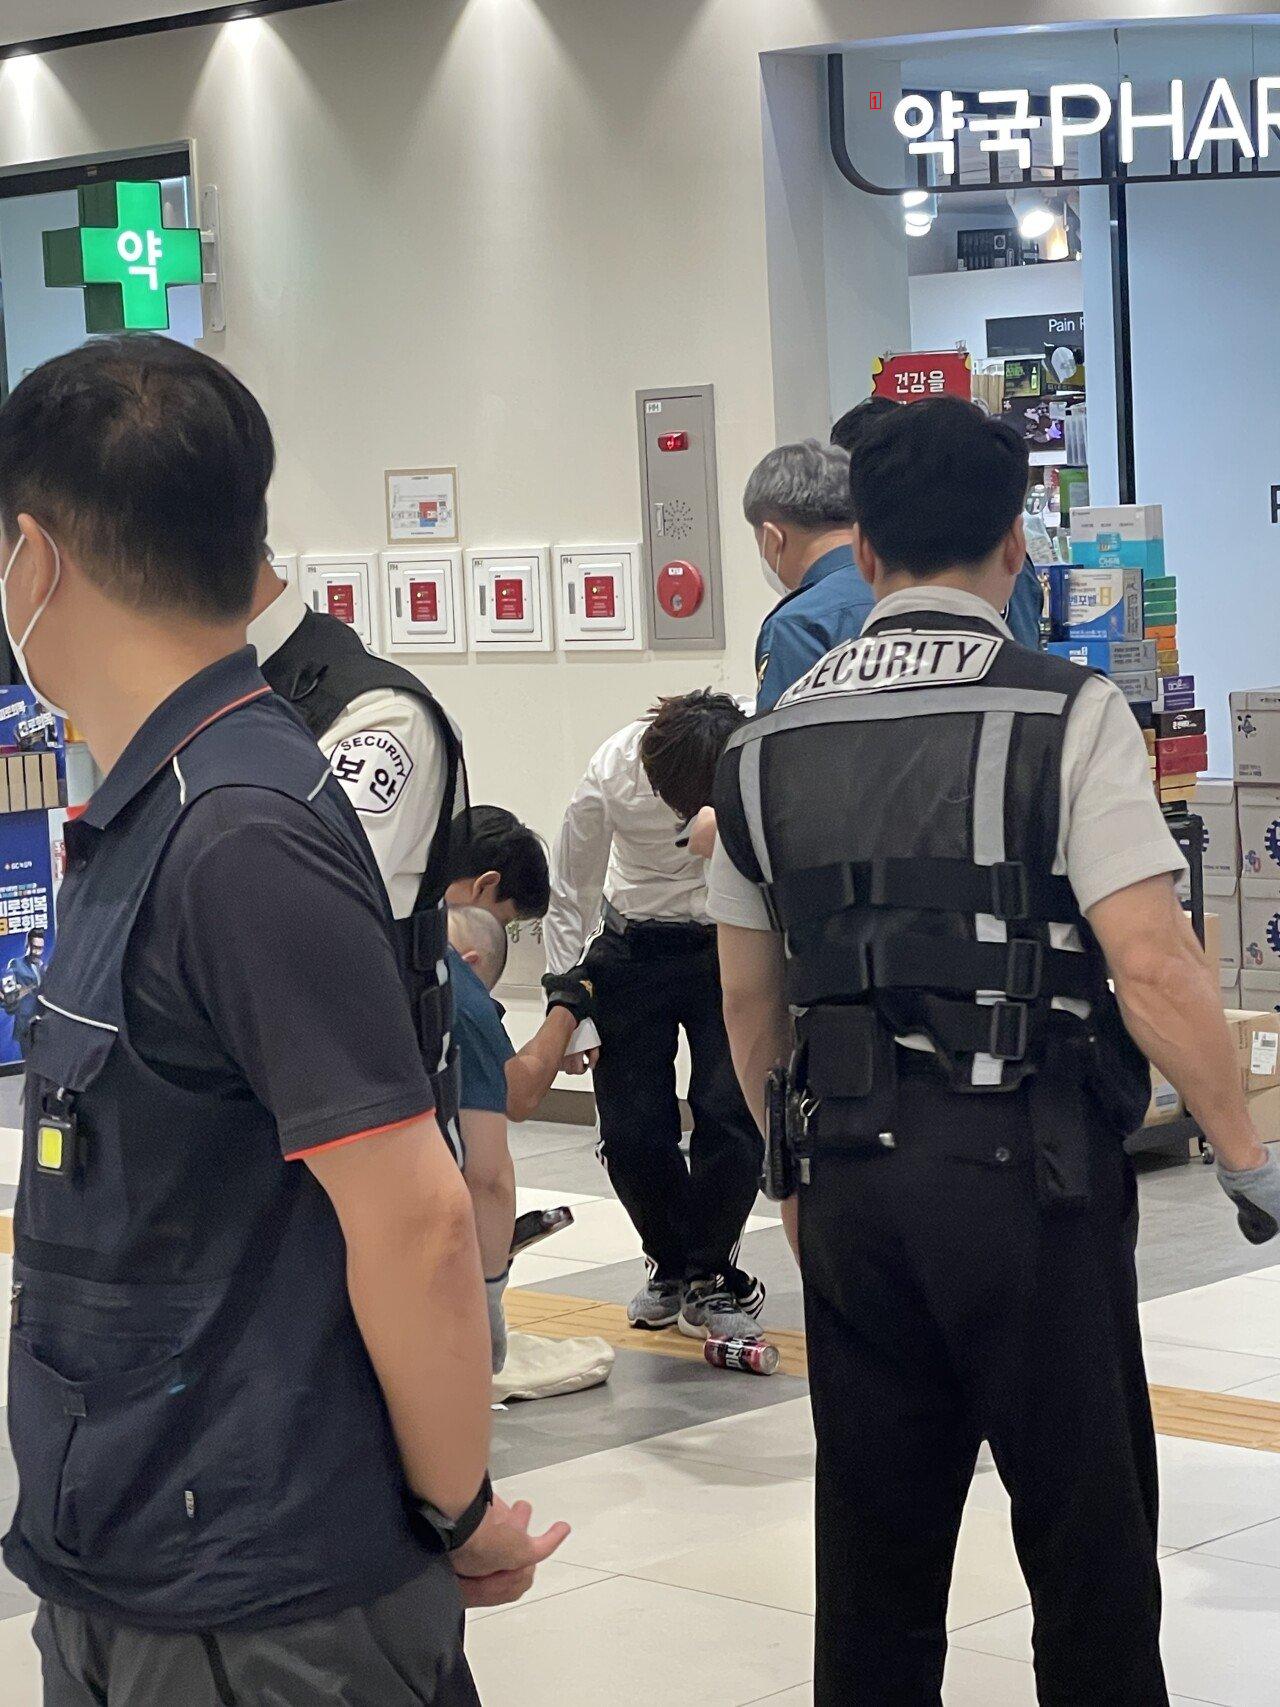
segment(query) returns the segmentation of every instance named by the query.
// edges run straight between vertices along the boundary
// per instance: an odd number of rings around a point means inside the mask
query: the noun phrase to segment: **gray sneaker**
[[[718,1278],[707,1282],[691,1284],[687,1289],[677,1325],[681,1334],[694,1339],[722,1338],[751,1340],[761,1338],[761,1330],[757,1319],[764,1302],[764,1287],[757,1281],[749,1301],[741,1300]],[[748,1307],[755,1304],[754,1312]]]
[[[626,1309],[630,1327],[646,1330],[660,1330],[675,1324],[679,1318],[684,1292],[683,1286],[677,1282],[657,1282],[650,1280],[633,1298]]]

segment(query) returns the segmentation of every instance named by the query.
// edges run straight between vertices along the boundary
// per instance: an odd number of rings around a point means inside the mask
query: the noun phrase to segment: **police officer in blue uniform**
[[[746,1094],[769,1137],[766,1173],[796,1243],[804,1281],[811,1389],[818,1446],[816,1707],[941,1707],[948,1593],[963,1508],[984,1438],[1010,1494],[1015,1545],[1032,1596],[1039,1699],[1056,1707],[1160,1707],[1169,1701],[1161,1667],[1155,1440],[1142,1358],[1134,1261],[1135,1186],[1122,1139],[1141,1122],[1149,1097],[1148,1057],[1176,1083],[1218,1155],[1220,1177],[1248,1237],[1262,1242],[1280,1229],[1280,1167],[1257,1140],[1220,1007],[1217,979],[1175,897],[1183,865],[1150,787],[1143,737],[1114,683],[1014,643],[1000,613],[1023,563],[1027,449],[1008,426],[953,398],[916,403],[879,427],[853,466],[856,555],[879,600],[860,640],[837,647],[729,742],[715,789],[719,834],[708,893],[719,932],[727,1025]]]
[[[406,1005],[393,914],[356,816],[302,724],[270,691],[242,639],[265,532],[273,444],[259,405],[217,362],[163,338],[100,340],[35,370],[0,409],[3,619],[19,666],[45,702],[72,712],[106,779],[69,831],[58,935],[31,1032],[16,1231],[8,1417],[20,1492],[3,1557],[38,1597],[46,1707],[212,1707],[225,1702],[341,1703],[351,1707],[473,1707],[477,1699],[460,1647],[461,1607],[518,1596],[564,1529],[531,1539],[527,1509],[494,1501],[487,1476],[489,1345],[470,1200],[432,1113],[431,1088]]]
[[[748,480],[743,500],[744,516],[754,530],[765,579],[781,600],[761,626],[756,649],[757,711],[768,710],[799,675],[840,640],[857,637],[874,601],[853,560],[847,452],[809,440],[776,448],[762,459]]]

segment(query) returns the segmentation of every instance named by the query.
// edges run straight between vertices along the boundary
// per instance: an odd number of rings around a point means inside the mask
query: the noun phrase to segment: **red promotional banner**
[[[906,403],[932,396],[951,395],[972,400],[972,361],[968,351],[953,349],[939,352],[905,352],[877,358],[873,364],[873,394]]]

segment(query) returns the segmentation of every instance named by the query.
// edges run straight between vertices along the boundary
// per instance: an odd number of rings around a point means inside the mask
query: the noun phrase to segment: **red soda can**
[[[774,1374],[779,1366],[780,1354],[777,1348],[762,1338],[745,1339],[741,1338],[709,1337],[704,1344],[705,1360],[714,1367],[766,1376]]]

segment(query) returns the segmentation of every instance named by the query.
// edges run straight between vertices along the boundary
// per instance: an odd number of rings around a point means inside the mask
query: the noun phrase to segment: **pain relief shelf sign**
[[[170,326],[168,290],[175,286],[203,283],[203,262],[200,231],[164,224],[160,185],[156,182],[112,182],[80,187],[78,227],[43,233],[45,283],[51,288],[80,288],[84,292],[86,328],[90,334],[126,331],[165,331]]]
[[[969,402],[972,396],[972,360],[968,351],[959,348],[935,352],[905,352],[876,358],[872,366],[873,394],[896,402],[907,403],[941,395],[958,396]]]

